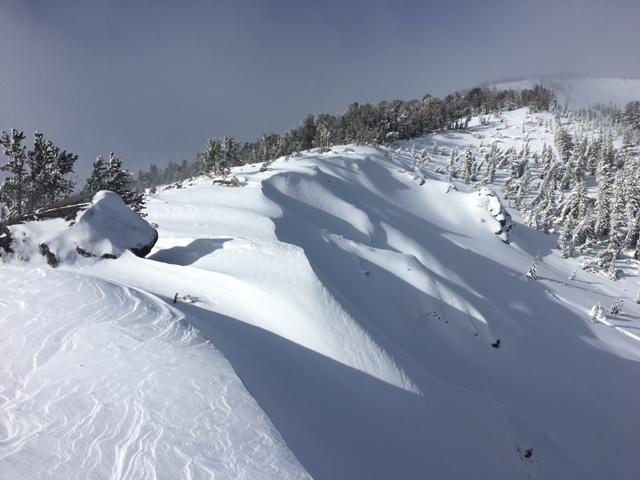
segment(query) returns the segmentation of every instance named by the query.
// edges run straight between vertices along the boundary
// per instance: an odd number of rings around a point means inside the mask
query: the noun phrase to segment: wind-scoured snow
[[[289,478],[309,478],[237,377],[227,360],[186,322],[181,314],[157,298],[137,290],[69,272],[3,267],[0,274],[5,293],[0,301],[1,358],[0,409],[0,479],[112,479]]]
[[[276,478],[359,479],[483,478],[502,479],[630,479],[639,472],[640,416],[640,344],[634,334],[640,330],[640,307],[633,302],[638,278],[629,271],[618,283],[581,270],[570,280],[579,260],[560,258],[553,236],[526,228],[517,212],[511,211],[514,226],[507,239],[495,233],[506,213],[498,195],[458,183],[455,189],[438,171],[453,146],[521,145],[523,124],[533,152],[552,140],[545,124],[549,114],[530,114],[522,108],[484,126],[474,119],[468,132],[442,132],[415,141],[419,149],[438,147],[425,169],[413,171],[409,141],[388,149],[337,145],[328,153],[309,152],[273,163],[271,171],[261,172],[259,164],[233,169],[245,187],[216,186],[208,176],[150,196],[147,219],[158,224],[159,242],[146,260],[127,253],[117,259],[53,270],[11,266],[0,270],[6,285],[1,294],[4,369],[0,424],[0,470],[10,478],[40,477],[97,472],[104,478]],[[588,318],[593,303],[611,304],[615,298],[625,298],[625,314],[593,325]],[[524,275],[537,253],[541,259],[536,281]]]

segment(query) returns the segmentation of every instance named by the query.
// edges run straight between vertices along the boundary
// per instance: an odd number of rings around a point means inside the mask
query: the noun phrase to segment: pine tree
[[[331,141],[331,131],[327,122],[320,122],[318,127],[319,139],[319,145],[320,153],[323,153],[329,151],[331,147],[330,143]],[[415,150],[415,143],[414,148]]]
[[[625,226],[625,206],[624,181],[622,171],[618,171],[614,181],[613,198],[611,205],[611,211],[609,225],[609,240],[613,248],[619,250],[622,248],[624,239],[624,234],[623,230]]]
[[[105,189],[112,191],[124,198],[124,195],[129,191],[128,188],[130,181],[129,173],[123,168],[122,163],[118,156],[114,152],[110,152],[110,155],[105,174]]]
[[[100,154],[93,163],[92,171],[87,181],[85,189],[91,193],[95,193],[106,188],[107,183],[106,178],[106,166],[104,158]]]
[[[493,147],[485,155],[484,160],[485,168],[485,172],[482,178],[482,185],[492,184],[495,180],[497,161],[496,155],[492,151],[494,150]]]
[[[543,148],[541,156],[542,168],[542,172],[543,178],[546,178],[549,174],[553,172],[554,165],[555,161],[553,150],[545,144]]]
[[[609,224],[611,212],[611,179],[609,173],[609,166],[606,155],[603,155],[598,163],[597,172],[597,184],[598,186],[596,200],[596,218],[595,233],[599,236],[605,236],[609,231]]]
[[[562,252],[562,258],[569,258],[573,256],[574,252],[573,233],[574,235],[574,220],[572,217],[568,217],[568,220],[563,229],[561,233],[559,238],[558,245]]]
[[[588,203],[588,198],[586,188],[584,181],[580,180],[574,184],[574,187],[561,208],[560,221],[562,222],[566,222],[568,217],[571,217],[579,221],[580,221],[587,211]]]
[[[623,310],[624,300],[620,298],[614,299],[614,303],[609,306],[608,312],[610,315],[619,316],[623,314]]]
[[[0,199],[5,202],[10,211],[12,216],[21,217],[24,212],[27,198],[25,181],[26,171],[25,166],[26,160],[25,147],[21,144],[25,137],[23,132],[12,129],[10,133],[3,131],[0,135],[0,144],[3,149],[3,153],[7,161],[0,169],[7,173],[4,182],[0,188]]]
[[[42,203],[42,198],[45,192],[48,174],[48,157],[46,153],[46,144],[42,133],[34,132],[34,144],[33,149],[27,153],[27,163],[29,171],[29,191],[30,195],[29,208],[31,210],[38,208]]]
[[[559,156],[562,161],[565,162],[569,160],[571,156],[572,151],[574,147],[572,138],[570,134],[560,125],[556,130],[554,139],[556,148]]]
[[[136,212],[140,213],[144,206],[144,195],[136,191],[132,188],[132,181],[130,173],[124,169],[121,161],[115,153],[111,151],[108,163],[105,164],[103,157],[99,156],[94,163],[92,172],[87,182],[86,190],[92,193],[102,190],[108,190],[118,194],[127,205]]]
[[[610,244],[599,256],[598,259],[602,269],[606,271],[608,278],[614,281],[618,279],[618,271],[616,267],[616,262],[619,252],[614,245]]]
[[[526,207],[527,194],[529,193],[531,178],[529,169],[528,162],[525,158],[524,170],[522,175],[519,180],[517,193],[515,198],[516,206],[519,210],[524,211]]]
[[[624,171],[625,214],[626,232],[624,243],[624,247],[634,249],[640,237],[640,159],[637,157],[632,157],[625,160]]]
[[[447,172],[449,176],[449,181],[457,177],[458,149],[456,145],[451,151],[449,162],[447,168]]]
[[[44,141],[42,134],[34,133],[34,148],[28,152],[27,159],[29,166],[30,174],[29,178],[31,190],[38,193],[32,196],[34,203],[33,207],[39,207],[62,199],[73,191],[74,183],[69,177],[73,172],[74,165],[78,157],[70,152],[62,151],[50,141]]]
[[[416,148],[415,141],[412,145],[410,152],[411,159],[412,163],[412,170],[414,173],[417,172],[418,166],[418,156]]]
[[[597,323],[601,322],[606,319],[604,312],[604,310],[600,302],[597,302],[591,309],[589,315],[590,315],[590,319],[592,323]]]
[[[469,184],[471,181],[475,181],[474,170],[475,172],[475,159],[472,151],[470,147],[471,146],[467,146],[464,156],[464,164],[463,179],[465,184]]]
[[[201,155],[204,172],[208,174],[218,175],[220,172],[220,164],[222,160],[222,145],[220,140],[212,138],[207,140],[205,152]]]
[[[537,276],[538,264],[540,260],[539,253],[534,257],[534,259],[526,274],[526,277],[532,279],[537,280]]]
[[[229,137],[225,136],[222,141],[223,155],[224,160],[221,166],[220,173],[223,175],[228,175],[232,166],[238,164],[238,158],[239,144],[235,141],[234,137]]]

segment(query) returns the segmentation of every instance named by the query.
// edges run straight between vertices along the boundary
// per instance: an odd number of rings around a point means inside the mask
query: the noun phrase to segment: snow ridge
[[[397,143],[392,149],[344,146],[275,161],[265,172],[256,164],[233,169],[243,187],[216,186],[206,175],[179,189],[166,188],[149,198],[148,219],[158,225],[159,241],[147,260],[125,253],[116,260],[67,267],[61,272],[13,267],[0,273],[6,281],[2,327],[12,341],[0,343],[9,387],[2,383],[0,467],[11,468],[9,478],[93,472],[108,478],[275,478],[357,479],[420,478],[631,478],[636,470],[640,425],[637,414],[640,343],[616,329],[639,329],[640,307],[625,302],[626,314],[606,324],[590,323],[588,311],[593,303],[631,295],[633,277],[614,283],[597,274],[581,271],[569,279],[577,261],[560,259],[553,237],[530,229],[499,198],[458,181],[453,187],[441,172],[451,150],[468,145],[477,151],[494,135],[505,145],[522,143],[522,125],[533,125],[526,139],[534,151],[551,139],[544,126],[549,114],[530,114],[524,109],[505,113],[500,123],[484,125],[474,118],[469,131],[439,132],[414,142],[431,153],[429,164],[417,168],[411,160],[411,142]],[[510,214],[513,225],[506,244],[495,231]],[[537,281],[524,274],[536,254],[541,258]],[[78,291],[87,297],[75,314],[67,312]],[[49,451],[52,462],[33,461]],[[32,298],[43,297],[35,310]]]

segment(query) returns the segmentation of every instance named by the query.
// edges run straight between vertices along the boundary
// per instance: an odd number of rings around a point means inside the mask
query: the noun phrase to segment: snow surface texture
[[[74,263],[79,257],[79,250],[86,256],[101,257],[105,256],[118,257],[127,249],[140,250],[152,245],[155,241],[156,233],[150,225],[127,206],[117,194],[109,191],[99,191],[94,197],[88,208],[79,212],[74,222],[68,222],[60,218],[41,221],[28,222],[9,227],[14,240],[11,246],[16,256],[24,260],[31,260],[41,263],[45,261],[39,253],[39,246],[45,243],[57,259],[65,263]]]
[[[551,139],[543,124],[548,115],[516,110],[484,127],[475,119],[469,132],[444,132],[417,140],[418,148],[439,149],[425,169],[413,171],[408,141],[393,151],[351,146],[274,162],[271,171],[261,172],[258,165],[233,169],[247,186],[227,189],[202,176],[181,189],[166,189],[151,197],[147,210],[149,220],[159,224],[160,240],[147,260],[125,252],[118,260],[63,267],[62,271],[11,267],[0,270],[5,287],[0,294],[3,338],[0,342],[3,369],[0,414],[0,471],[9,479],[101,473],[96,478],[268,478],[364,479],[481,478],[504,479],[631,479],[639,472],[640,402],[640,307],[633,303],[638,276],[627,275],[615,284],[601,275],[580,271],[569,281],[578,260],[561,258],[553,236],[528,229],[515,211],[508,245],[495,233],[500,209],[488,193],[457,183],[455,189],[435,170],[446,162],[451,148],[499,138],[502,147],[521,144],[524,123],[533,152]],[[625,315],[592,324],[589,312],[596,301],[608,306],[617,297],[625,298]],[[524,276],[537,252],[541,259],[536,282]]]
[[[68,272],[6,267],[0,269],[1,282],[11,296],[3,295],[0,301],[1,358],[0,409],[0,479],[167,479],[190,478],[303,479],[308,477],[239,380],[224,357],[183,320],[183,316],[160,300],[141,291]]]
[[[499,90],[506,89],[520,90],[530,88],[537,84],[541,84],[553,90],[560,105],[566,104],[573,108],[583,108],[595,104],[614,105],[622,108],[630,101],[640,100],[640,79],[573,77],[558,78],[548,77],[542,77],[496,83],[488,85]]]

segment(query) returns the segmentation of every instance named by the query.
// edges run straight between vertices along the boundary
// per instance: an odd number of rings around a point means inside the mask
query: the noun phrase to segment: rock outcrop
[[[50,266],[54,267],[61,263],[72,263],[81,258],[112,259],[119,257],[126,249],[143,258],[151,251],[158,238],[157,231],[147,222],[127,206],[117,194],[107,191],[100,191],[91,198],[79,197],[37,211],[23,217],[20,222],[0,229],[0,247],[6,256],[10,256],[27,261],[38,255],[42,256]]]

